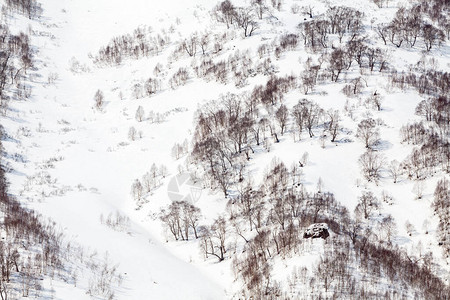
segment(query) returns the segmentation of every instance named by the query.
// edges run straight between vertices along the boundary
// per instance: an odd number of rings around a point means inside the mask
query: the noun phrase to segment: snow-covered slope
[[[9,22],[14,31],[29,30],[35,51],[35,70],[30,71],[31,98],[13,102],[7,116],[0,117],[1,123],[14,140],[4,141],[5,153],[19,153],[24,160],[7,159],[14,172],[9,173],[10,191],[24,205],[55,221],[64,233],[66,241],[77,244],[100,257],[106,256],[124,280],[113,289],[117,299],[221,299],[238,298],[245,285],[232,268],[234,258],[240,256],[247,243],[228,224],[228,252],[225,260],[218,262],[213,255],[205,259],[199,240],[176,241],[159,220],[160,211],[171,203],[172,182],[178,174],[205,173],[186,153],[176,160],[173,156],[173,147],[176,143],[188,145],[189,153],[195,143],[197,110],[228,93],[250,96],[255,85],[265,85],[270,76],[256,70],[241,84],[236,84],[231,75],[225,84],[197,77],[193,68],[208,56],[216,61],[229,59],[231,55],[248,50],[252,69],[265,58],[270,58],[278,76],[293,75],[297,77],[303,72],[308,55],[317,63],[320,56],[304,46],[301,36],[297,46],[278,55],[273,51],[260,57],[257,51],[261,44],[276,45],[280,36],[286,33],[299,34],[298,24],[307,21],[308,15],[294,12],[290,7],[313,5],[315,17],[325,13],[329,6],[349,6],[364,12],[364,29],[370,44],[387,50],[389,67],[405,72],[423,56],[436,58],[440,70],[447,70],[450,62],[448,41],[426,53],[419,41],[415,48],[386,46],[371,28],[390,21],[402,3],[390,0],[388,8],[378,8],[372,1],[283,1],[279,11],[267,0],[269,9],[258,22],[259,27],[251,36],[243,38],[242,29],[228,29],[211,15],[215,1],[199,0],[191,1],[171,0],[164,2],[141,0],[125,1],[50,0],[42,2],[43,16],[33,22],[18,15]],[[336,141],[331,142],[324,122],[314,128],[315,136],[310,138],[305,130],[298,141],[293,118],[289,117],[287,130],[275,144],[267,129],[266,141],[252,148],[244,173],[258,186],[265,181],[265,173],[275,157],[289,166],[306,163],[302,168],[301,184],[309,192],[332,192],[339,203],[353,213],[362,191],[371,191],[381,200],[383,191],[389,195],[367,223],[375,227],[385,216],[392,215],[398,226],[391,241],[413,257],[432,251],[437,264],[432,267],[448,285],[448,262],[437,243],[436,229],[438,221],[431,206],[434,189],[438,180],[449,175],[441,171],[435,176],[425,178],[421,199],[416,199],[415,181],[403,176],[394,184],[386,166],[393,160],[402,161],[411,153],[413,146],[401,142],[400,126],[422,119],[414,113],[417,104],[426,97],[413,89],[401,90],[390,85],[388,72],[359,71],[355,64],[343,71],[339,81],[322,80],[308,95],[304,95],[299,82],[272,108],[259,105],[259,116],[273,117],[274,112],[282,103],[290,110],[303,98],[314,101],[326,112],[336,110],[340,112],[340,129]],[[93,63],[99,49],[107,45],[113,37],[131,33],[139,27],[152,37],[159,35],[167,37],[158,54],[138,59],[125,59],[118,65],[104,65]],[[300,286],[310,284],[306,279],[289,288],[288,279],[296,268],[307,267],[310,276],[327,250],[326,242],[315,240],[303,243],[299,253],[273,257],[271,278],[279,282],[283,297],[303,297]],[[364,180],[358,160],[366,150],[365,145],[356,135],[360,121],[370,117],[377,120],[381,140],[374,148],[387,159],[377,183]],[[230,217],[233,202],[239,199],[240,183],[231,184],[226,199],[219,188],[212,189],[206,178],[195,204],[203,211],[200,225],[210,224],[219,216]],[[84,292],[89,289],[90,274],[87,267],[80,267],[79,282],[45,281],[43,295],[60,299],[79,299],[92,297]],[[137,202],[130,193],[133,183],[151,170],[154,163],[163,174],[157,176],[155,187]],[[209,46],[205,57],[198,48],[195,58],[176,50],[180,42],[195,33],[209,35]],[[150,78],[158,77],[162,87],[152,96],[136,97],[135,86]],[[363,78],[362,92],[355,97],[347,97],[342,93],[343,86],[359,76]],[[169,80],[180,67],[188,68],[189,78],[185,84],[172,89]],[[372,109],[365,101],[375,91],[383,96],[382,110]],[[117,214],[127,220],[114,229],[104,220]],[[99,89],[104,95],[104,102],[98,110],[93,96]],[[332,34],[328,55],[341,44]],[[415,229],[413,234],[407,234],[404,224],[408,220]],[[143,121],[137,121],[136,110],[141,106],[144,112]],[[222,50],[214,54],[214,38],[222,44]],[[244,236],[250,240],[257,232],[244,229]],[[235,6],[248,6],[250,1],[234,1]],[[162,72],[156,76],[154,70],[159,63]],[[130,127],[137,131],[130,139]]]

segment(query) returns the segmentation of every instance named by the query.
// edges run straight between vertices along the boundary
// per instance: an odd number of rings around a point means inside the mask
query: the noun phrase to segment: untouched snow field
[[[210,11],[217,2],[205,0],[186,1],[178,0],[159,1],[139,0],[126,1],[110,0],[44,0],[42,4],[44,17],[32,23],[32,43],[36,48],[36,71],[32,71],[32,95],[30,100],[15,102],[8,118],[1,118],[2,123],[18,142],[5,143],[6,152],[22,154],[24,161],[11,161],[14,172],[8,175],[11,183],[10,191],[25,205],[54,220],[65,234],[66,239],[96,254],[100,262],[106,254],[111,265],[116,265],[124,281],[115,291],[116,299],[229,299],[234,297],[243,284],[235,281],[230,259],[218,263],[216,258],[204,258],[197,241],[175,242],[159,221],[160,208],[169,205],[168,184],[185,166],[186,155],[176,161],[171,155],[172,145],[193,139],[195,111],[203,104],[228,92],[251,91],[255,84],[263,84],[268,80],[259,75],[249,79],[249,85],[239,89],[231,82],[226,85],[202,80],[192,76],[185,85],[173,90],[165,82],[160,92],[150,98],[134,99],[131,88],[134,84],[151,76],[157,63],[161,63],[168,74],[191,63],[191,57],[169,62],[174,43],[195,31],[202,32],[207,29],[220,33],[225,26],[211,21]],[[415,90],[402,91],[386,88],[386,77],[368,74],[365,96],[377,90],[384,96],[382,111],[367,110],[357,105],[360,99],[344,97],[341,83],[318,84],[315,92],[306,96],[298,89],[287,94],[282,103],[290,108],[303,98],[314,100],[324,109],[337,109],[341,111],[343,129],[335,143],[328,140],[322,145],[318,136],[310,139],[305,132],[301,141],[294,140],[291,131],[280,137],[280,143],[272,144],[268,153],[261,146],[252,156],[247,170],[257,185],[263,180],[264,172],[275,156],[288,166],[301,160],[306,151],[309,155],[308,164],[304,167],[302,181],[306,189],[315,190],[320,177],[325,191],[329,191],[352,212],[362,191],[371,189],[379,199],[383,190],[388,191],[394,200],[391,206],[383,202],[379,217],[392,213],[397,223],[398,231],[393,242],[414,252],[420,241],[424,252],[431,251],[442,261],[441,271],[448,280],[448,266],[441,256],[434,232],[437,222],[430,205],[436,183],[442,177],[427,179],[423,198],[417,201],[413,190],[414,182],[405,178],[395,185],[386,172],[378,185],[366,182],[361,175],[358,159],[365,150],[363,143],[355,137],[358,123],[369,114],[375,119],[382,119],[380,149],[389,162],[394,159],[401,161],[411,152],[412,146],[400,143],[399,129],[403,125],[421,118],[414,114],[415,107],[423,99]],[[157,56],[132,60],[124,60],[120,66],[97,67],[91,58],[115,36],[133,32],[138,26],[149,26],[153,33],[170,32],[171,44]],[[225,44],[223,59],[237,50],[251,49],[256,61],[256,48],[264,41],[284,32],[296,32],[295,26],[304,19],[302,14],[294,15],[288,11],[295,2],[305,6],[306,1],[285,1],[284,9],[276,14],[281,25],[268,24],[265,19],[253,36],[245,39],[238,35]],[[82,276],[88,272],[80,270],[78,284],[45,280],[43,295],[46,299],[92,299],[86,292],[89,278]],[[139,210],[130,193],[132,183],[150,170],[152,164],[166,165],[168,174],[161,180],[161,185],[150,194],[145,195],[145,202]],[[275,280],[285,280],[294,266],[306,266],[311,270],[323,252],[323,241],[311,241],[301,256],[285,261],[276,261]],[[207,224],[216,217],[224,214],[227,201],[221,192],[203,189],[196,204],[204,216],[200,223]],[[308,55],[300,42],[297,50],[285,52],[275,63],[279,68],[279,75],[300,73]],[[365,23],[374,18],[380,23],[391,19],[396,10],[392,7],[380,10],[371,2],[333,1],[337,4],[351,6],[366,12]],[[420,60],[420,50],[394,49],[389,62],[400,70]],[[129,218],[129,223],[120,230],[113,230],[100,220],[118,213]],[[449,47],[447,41],[441,48],[431,51],[445,71],[449,66]],[[94,94],[99,89],[105,93],[105,104],[101,111],[94,108]],[[19,17],[11,21],[11,28],[27,31],[28,21]],[[142,132],[142,137],[130,142],[127,134],[131,126]],[[148,121],[150,110],[165,116],[165,120],[159,123]],[[417,228],[412,236],[408,236],[403,226],[407,220]],[[145,120],[138,122],[134,116],[139,105],[145,110]],[[326,10],[325,2],[316,2],[317,15]],[[425,219],[430,221],[430,234],[424,234],[423,225]],[[350,116],[342,109],[347,105],[357,107]],[[73,71],[75,59],[84,70]],[[351,70],[342,77],[354,78]],[[374,43],[381,43],[378,37],[373,37]]]

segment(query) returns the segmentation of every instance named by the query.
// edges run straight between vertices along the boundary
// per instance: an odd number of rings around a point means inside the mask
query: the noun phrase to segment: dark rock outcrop
[[[321,238],[326,239],[329,235],[328,229],[328,225],[325,223],[314,223],[316,224],[311,224],[305,231],[303,237],[304,238]]]

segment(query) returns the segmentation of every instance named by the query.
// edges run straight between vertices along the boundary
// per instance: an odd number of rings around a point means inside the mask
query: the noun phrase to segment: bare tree
[[[160,83],[158,79],[150,78],[145,81],[144,86],[145,92],[147,96],[151,96],[151,95],[156,93],[159,88],[160,90]],[[155,68],[157,68],[156,66]]]
[[[379,140],[379,131],[377,127],[376,126],[376,122],[373,118],[369,118],[361,121],[358,125],[357,132],[356,136],[361,139],[364,143],[366,148],[370,148],[376,144]]]
[[[344,50],[338,48],[332,51],[329,62],[329,70],[331,74],[331,80],[337,82],[339,76],[344,69],[347,68],[347,64],[348,64],[346,56]]]
[[[376,91],[366,100],[368,104],[369,104],[375,108],[379,111],[381,111],[382,98],[380,94],[376,93],[378,92]]]
[[[365,178],[369,181],[373,181],[377,182],[380,176],[380,172],[382,167],[384,164],[384,157],[382,156],[378,153],[372,150],[368,150],[362,155],[361,155],[358,161],[362,168],[362,171]]]
[[[237,26],[244,30],[244,37],[247,37],[252,35],[255,30],[259,28],[259,26],[251,9],[252,8],[237,8],[236,11],[235,18]]]
[[[279,124],[281,131],[281,135],[283,135],[286,127],[287,119],[288,121],[289,112],[288,108],[283,104],[282,104],[275,114],[275,117]]]
[[[251,4],[253,5],[255,10],[256,14],[260,20],[262,19],[263,15],[263,14],[267,9],[266,3],[265,0],[252,0]]]
[[[98,110],[101,110],[103,106],[104,102],[104,95],[102,91],[101,90],[97,90],[94,96],[95,106]]]
[[[412,234],[415,230],[415,228],[413,224],[412,224],[407,220],[405,223],[405,227],[406,231],[409,236],[412,236]]]
[[[160,215],[160,219],[163,223],[169,230],[172,234],[175,239],[176,240],[180,240],[179,239],[183,233],[183,226],[181,218],[181,211],[180,202],[174,202],[166,209],[161,209]]]
[[[144,188],[147,193],[151,192],[156,186],[156,182],[155,179],[149,171],[142,176],[142,184]]]
[[[128,128],[128,139],[131,141],[135,141],[138,136],[138,133],[135,127],[134,129],[134,126],[131,126],[129,130]]]
[[[220,2],[215,8],[213,12],[218,22],[221,22],[226,24],[226,25],[228,29],[232,25],[235,18],[236,12],[236,10],[232,3],[228,0],[227,0]]]
[[[137,130],[136,131],[135,126],[134,128],[133,126],[129,128],[128,135],[129,140],[134,141],[136,140]]]
[[[393,183],[397,183],[398,178],[402,173],[402,169],[400,163],[396,160],[392,160],[389,165],[388,168],[388,170],[393,179]]]
[[[307,5],[309,6],[303,6],[302,5],[301,10],[303,14],[307,14],[310,18],[313,18],[313,11],[314,7],[311,5]]]
[[[217,257],[222,262],[225,258],[226,249],[227,227],[227,221],[222,217],[218,217],[213,223],[210,227],[203,231],[201,236],[202,242],[202,247],[205,252],[206,256],[211,255]]]
[[[314,65],[313,66],[311,56],[310,58],[309,56],[304,65],[304,71],[300,76],[302,84],[301,88],[305,94],[305,95],[309,93],[308,92],[313,90],[315,85],[317,84],[317,80],[320,68],[320,64],[316,65]]]
[[[139,99],[144,97],[144,86],[140,83],[138,82],[132,86],[132,95],[135,99]]]
[[[327,114],[329,118],[328,129],[331,135],[331,142],[335,142],[335,141],[340,130],[341,130],[340,119],[339,111],[337,110],[329,110]]]
[[[369,192],[363,192],[359,199],[358,203],[355,209],[355,213],[358,215],[362,216],[366,219],[368,219],[372,212],[378,208],[379,206],[379,202],[378,200],[371,191],[367,191]]]
[[[198,39],[198,43],[202,51],[202,54],[205,55],[209,44],[210,42],[210,34],[211,33],[207,32],[203,34],[202,34],[200,38]]]
[[[415,194],[417,199],[422,199],[424,191],[426,187],[425,181],[421,180],[418,181],[417,180],[413,186],[413,190],[412,190],[414,194]]]
[[[197,240],[198,237],[198,233],[197,231],[198,223],[201,217],[201,213],[200,209],[192,204],[185,201],[181,201],[182,215],[182,219],[184,223],[184,227],[190,228],[194,231],[194,235]],[[186,230],[186,232],[185,236],[187,241],[189,234]]]
[[[383,41],[386,46],[387,44],[387,40],[389,32],[388,26],[384,24],[378,24],[375,30],[380,37]]]
[[[136,109],[135,117],[138,122],[142,122],[145,114],[144,109],[142,106],[138,106],[137,111]]]
[[[422,33],[426,49],[426,51],[430,51],[433,46],[435,45],[439,45],[444,41],[445,37],[444,33],[439,29],[429,24],[427,24],[423,26]]]
[[[294,118],[298,133],[299,137],[299,141],[301,139],[301,135],[303,130],[303,128],[305,121],[305,114],[304,107],[303,103],[299,100],[298,102],[293,108],[291,112]]]
[[[141,183],[137,178],[133,183],[131,189],[131,194],[135,201],[137,202],[139,208],[142,204],[143,192],[143,187]]]
[[[394,218],[389,214],[383,218],[380,225],[383,232],[386,238],[388,244],[391,244],[392,237],[397,233],[397,227]]]
[[[188,55],[192,57],[196,55],[198,42],[198,38],[196,34],[192,34],[189,38],[184,39],[182,43],[182,47],[186,52]]]

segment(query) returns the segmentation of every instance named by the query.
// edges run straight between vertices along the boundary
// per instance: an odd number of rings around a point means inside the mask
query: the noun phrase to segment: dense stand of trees
[[[259,203],[260,209],[247,209],[248,205],[241,205],[246,199],[249,188],[243,191],[234,203],[230,203],[230,222],[240,223],[239,236],[246,236],[243,252],[234,258],[233,267],[245,284],[241,294],[245,297],[269,298],[274,296],[316,298],[350,298],[371,299],[375,297],[400,298],[408,295],[421,298],[438,299],[445,298],[449,289],[433,272],[433,259],[431,253],[424,254],[419,260],[410,256],[403,250],[392,245],[389,240],[392,233],[395,228],[395,224],[390,216],[383,219],[379,232],[372,231],[371,226],[362,220],[370,218],[380,204],[372,193],[363,193],[356,209],[356,215],[361,214],[362,219],[351,219],[348,211],[335,200],[332,194],[322,192],[311,193],[291,185],[295,170],[290,170],[280,162],[274,160],[263,185],[255,190],[261,190],[262,194],[257,195],[253,192],[253,202]],[[280,283],[273,280],[271,274],[274,260],[279,256],[286,258],[303,252],[308,243],[300,237],[306,226],[312,222],[328,222],[333,234],[324,245],[325,252],[321,260],[315,267],[312,278],[299,274],[293,276],[294,284],[309,278],[302,286],[302,291],[297,290],[291,294],[286,291],[283,295]],[[254,216],[262,213],[261,223],[254,217],[253,226],[254,234],[248,222]],[[366,281],[359,280],[356,270],[365,277]],[[238,232],[235,225],[230,232]],[[406,288],[402,286],[402,282],[406,284]]]
[[[227,197],[229,188],[243,180],[243,172],[257,147],[263,146],[269,152],[271,143],[278,143],[288,130],[295,139],[300,139],[306,131],[311,139],[318,132],[330,132],[331,141],[335,140],[341,129],[339,121],[339,113],[335,111],[326,112],[316,103],[310,100],[302,99],[291,109],[281,103],[284,94],[295,86],[291,77],[280,78],[276,77],[271,77],[265,86],[256,86],[251,94],[225,94],[217,101],[211,101],[197,111],[196,126],[192,155],[193,162],[203,166],[205,176],[214,188],[218,186]]]
[[[414,257],[392,244],[390,239],[395,229],[395,223],[390,216],[384,217],[377,231],[373,231],[369,221],[378,209],[380,203],[372,193],[362,193],[356,211],[357,219],[352,219],[346,208],[339,204],[331,193],[322,191],[309,192],[303,186],[300,179],[300,166],[295,164],[289,169],[282,161],[273,160],[261,185],[257,186],[247,181],[240,185],[237,196],[229,200],[226,216],[221,216],[210,225],[200,227],[201,217],[198,209],[188,203],[174,202],[167,209],[162,211],[161,219],[171,231],[174,239],[186,240],[191,236],[199,237],[200,247],[206,258],[214,257],[220,261],[231,258],[234,272],[244,283],[241,293],[242,297],[270,298],[275,296],[284,298],[295,297],[323,297],[371,299],[375,297],[384,297],[396,299],[408,296],[431,299],[443,299],[449,292],[448,288],[434,273],[434,262],[430,252],[418,257]],[[278,282],[273,279],[273,264],[278,258],[286,259],[300,254],[308,248],[309,242],[301,237],[307,225],[323,221],[329,225],[332,235],[324,244],[325,252],[321,260],[312,271],[312,277],[302,274],[302,270],[294,271],[289,280],[291,286],[301,285],[302,289],[289,292]],[[189,221],[190,215],[194,215],[193,222]],[[437,199],[436,206],[443,205]],[[359,276],[363,276],[367,280],[361,281]]]
[[[362,299],[414,297],[436,299],[445,298],[450,290],[435,274],[432,255],[428,253],[415,258],[391,243],[397,227],[391,215],[383,216],[374,228],[374,215],[381,203],[373,193],[365,192],[359,197],[354,219],[334,198],[333,194],[325,192],[320,188],[313,192],[306,191],[301,182],[303,164],[293,164],[290,168],[274,159],[261,185],[256,185],[246,179],[245,172],[246,164],[258,146],[280,142],[288,130],[300,139],[305,131],[311,137],[315,136],[319,127],[329,133],[334,142],[340,129],[339,111],[325,111],[315,102],[304,98],[290,109],[283,102],[285,94],[295,88],[300,88],[306,94],[310,93],[319,82],[326,80],[338,82],[344,78],[342,74],[353,66],[358,66],[361,72],[389,71],[387,50],[372,46],[364,35],[363,13],[350,8],[332,7],[324,15],[299,25],[299,34],[285,34],[272,43],[260,45],[257,51],[259,58],[266,60],[273,54],[278,60],[285,51],[295,50],[301,40],[305,46],[314,52],[328,51],[315,60],[308,58],[299,77],[293,76],[277,77],[267,68],[251,67],[256,66],[248,52],[238,52],[236,58],[248,70],[264,70],[261,74],[270,76],[267,83],[253,88],[252,92],[239,95],[229,94],[200,108],[196,117],[196,128],[191,155],[192,162],[203,166],[205,182],[212,188],[219,188],[229,200],[226,217],[222,216],[209,225],[198,227],[201,249],[206,257],[215,257],[220,261],[233,258],[233,268],[237,277],[244,282],[242,297],[262,298],[300,296],[318,298],[358,298]],[[445,166],[448,142],[444,142],[443,135],[448,136],[447,98],[434,95],[419,105],[416,112],[425,116],[427,121],[405,125],[401,134],[404,141],[422,147],[423,152],[417,152],[403,162],[393,161],[387,166],[384,156],[377,149],[380,137],[377,121],[368,117],[358,124],[356,135],[368,149],[358,160],[368,181],[378,182],[382,170],[387,169],[395,181],[405,174],[419,178],[434,169],[430,164]],[[292,286],[307,277],[310,282],[302,282],[308,289],[289,294],[272,278],[272,268],[277,257],[286,258],[302,252],[307,243],[301,238],[304,229],[313,222],[327,222],[334,234],[326,243],[324,256],[314,270],[312,278],[300,274],[303,270],[292,277]],[[378,26],[379,36],[398,47],[406,45],[414,47],[420,39],[427,52],[442,42],[441,25],[425,24],[415,10],[400,9],[391,24]],[[438,92],[442,95],[448,90],[446,73],[430,70],[418,76],[414,74],[398,74],[394,69],[389,75],[394,86],[421,86],[421,93],[432,94]],[[226,60],[216,61],[209,56],[194,67],[194,73],[199,77],[225,84],[243,72],[230,72],[230,62]],[[228,0],[219,3],[214,12],[215,18],[230,28],[238,25],[235,15],[237,8]],[[441,245],[448,245],[448,209],[442,196],[435,196],[435,211],[441,218]],[[359,95],[368,84],[362,76],[349,80],[343,92],[350,97]],[[186,239],[193,230],[178,212],[179,228],[171,232],[175,239]],[[366,99],[366,104],[378,111],[382,110],[382,97],[375,91]],[[168,210],[161,216],[167,218],[173,210]],[[389,195],[383,194],[383,201],[389,201]],[[230,196],[230,190],[239,194]]]

